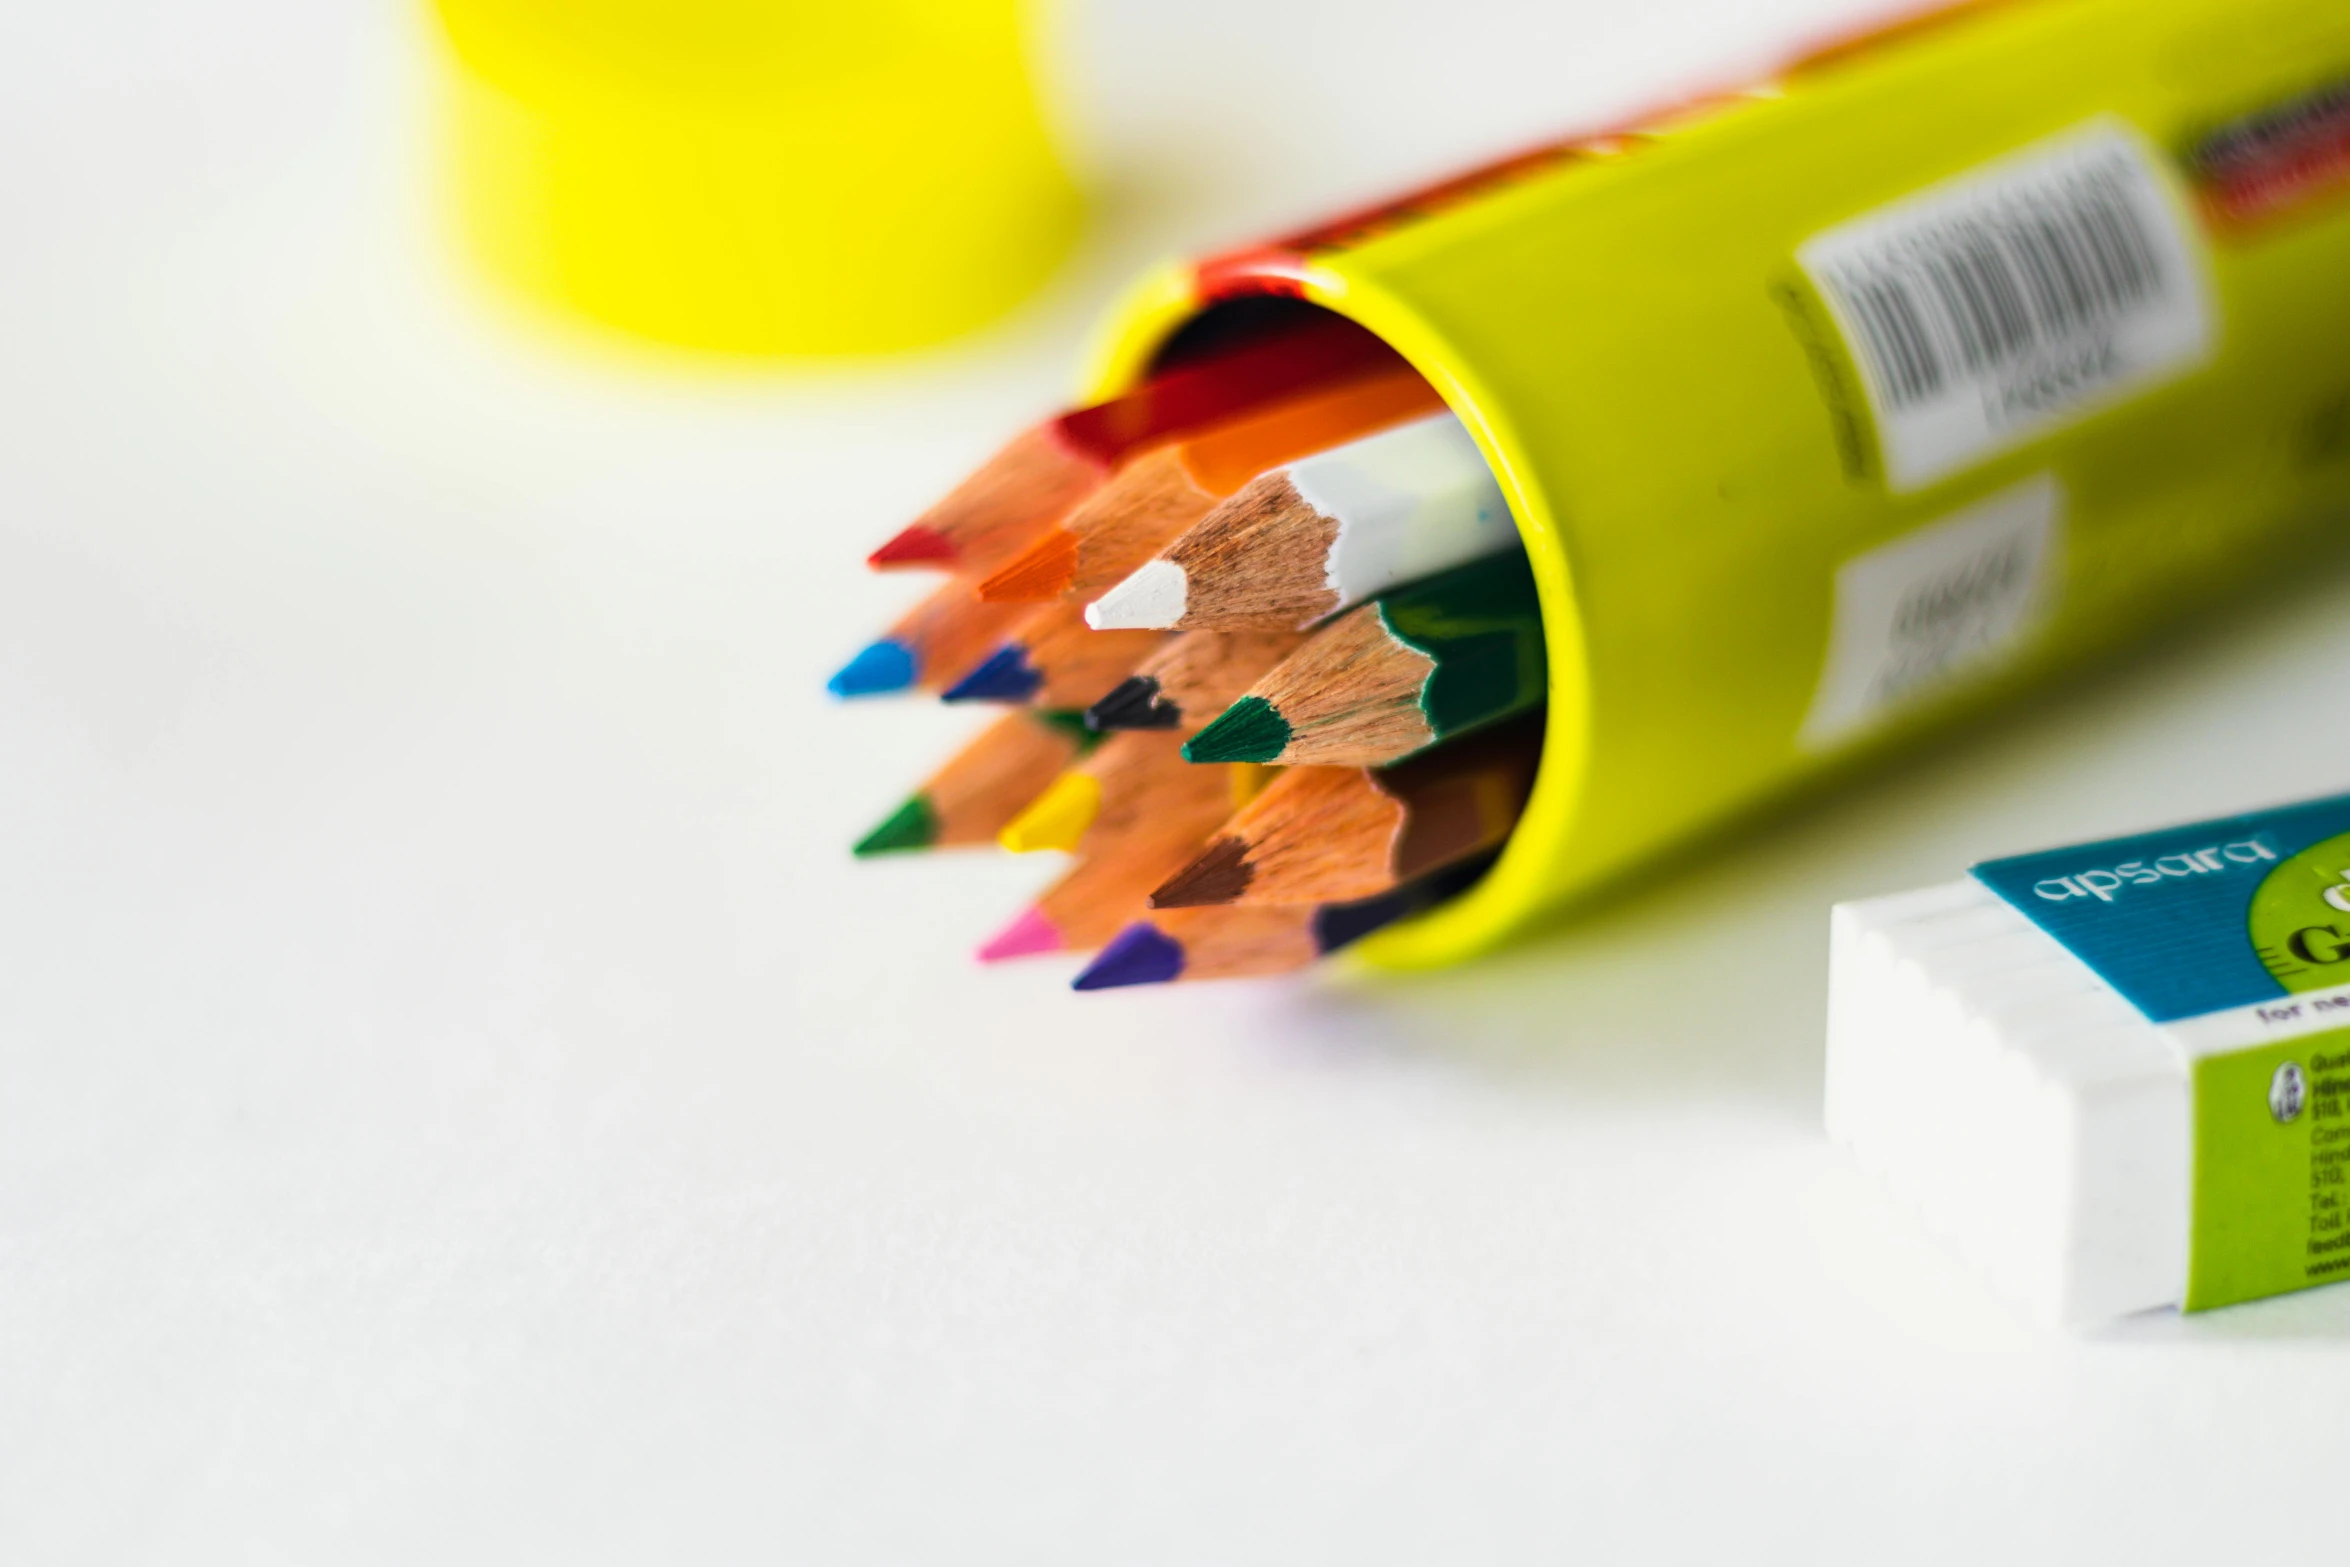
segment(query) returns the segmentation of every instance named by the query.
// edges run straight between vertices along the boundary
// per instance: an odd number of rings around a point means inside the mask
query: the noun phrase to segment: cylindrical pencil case
[[[1527,155],[1365,215],[1149,278],[1115,317],[1092,381],[1097,395],[1124,391],[1167,354],[1319,307],[1368,327],[1426,376],[1474,434],[1511,504],[1541,591],[1551,681],[1544,756],[1527,810],[1492,872],[1465,896],[1366,944],[1373,960],[1408,967],[1462,958],[1754,803],[2146,629],[2252,573],[2289,564],[2341,532],[2350,500],[2350,12],[2332,0],[2030,0],[1959,7],[1809,57],[1770,82]]]

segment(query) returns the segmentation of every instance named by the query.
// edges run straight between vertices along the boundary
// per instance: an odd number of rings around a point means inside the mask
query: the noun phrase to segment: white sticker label
[[[2053,477],[2042,476],[1848,561],[1837,570],[1829,654],[1799,742],[1814,749],[1834,744],[1910,704],[2002,661],[2029,638],[2052,601],[2060,540],[2063,493]]]
[[[2076,417],[2182,373],[2208,356],[2214,322],[2201,262],[2178,203],[2141,140],[2116,121],[2101,119],[1822,233],[1798,248],[1797,260],[1818,287],[1861,369],[1890,489],[1912,491]]]

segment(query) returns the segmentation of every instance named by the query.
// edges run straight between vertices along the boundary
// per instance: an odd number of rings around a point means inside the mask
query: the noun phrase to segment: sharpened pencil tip
[[[1042,685],[1042,675],[1029,662],[1025,650],[1016,643],[998,649],[961,679],[940,694],[943,702],[987,701],[1016,704],[1029,700]]]
[[[1181,720],[1181,708],[1162,698],[1159,682],[1152,676],[1138,675],[1129,677],[1086,711],[1085,721],[1090,729],[1101,732],[1129,730],[1164,730],[1178,727]]]
[[[1155,909],[1229,905],[1239,900],[1254,879],[1254,868],[1248,857],[1248,845],[1238,838],[1219,836],[1210,840],[1201,854],[1150,894],[1149,905]]]
[[[1243,696],[1185,744],[1182,751],[1186,760],[1195,763],[1230,762],[1276,762],[1291,741],[1291,728],[1278,710],[1260,696]]]
[[[1179,624],[1187,606],[1188,575],[1179,563],[1157,558],[1144,564],[1085,608],[1086,623],[1095,630],[1172,628]]]
[[[1075,578],[1079,560],[1079,540],[1069,532],[1058,528],[979,584],[977,591],[982,603],[1047,602],[1058,599]]]
[[[907,689],[915,683],[918,673],[912,650],[894,640],[882,639],[869,644],[838,670],[828,681],[828,689],[835,697],[848,698],[889,693]]]
[[[1064,773],[999,832],[999,843],[1010,852],[1023,853],[1055,849],[1073,851],[1100,811],[1101,787],[1097,780],[1084,772]]]
[[[1020,957],[1058,952],[1064,949],[1062,936],[1042,910],[1031,908],[1024,911],[980,948],[977,955],[981,962],[992,963]]]
[[[869,555],[868,566],[877,570],[916,566],[952,566],[958,560],[960,552],[952,540],[936,530],[918,524],[907,527]]]
[[[1182,946],[1148,922],[1137,922],[1120,931],[1072,982],[1072,989],[1084,991],[1173,982],[1182,974],[1186,960]]]
[[[885,853],[927,848],[935,842],[938,826],[936,814],[925,795],[918,793],[909,798],[894,812],[855,844],[851,853],[858,857],[870,857]]]

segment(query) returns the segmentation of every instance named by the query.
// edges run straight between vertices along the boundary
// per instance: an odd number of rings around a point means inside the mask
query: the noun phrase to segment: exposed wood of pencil
[[[1050,708],[1084,709],[1107,694],[1165,641],[1167,633],[1152,631],[1095,632],[1085,624],[1080,605],[1056,604],[1041,607],[1027,606],[1028,612],[1009,638],[976,667],[962,685],[947,692],[947,698],[1008,701]]]
[[[1131,675],[1087,711],[1087,722],[1098,730],[1151,729],[1194,731],[1239,698],[1257,680],[1304,643],[1303,632],[1195,632],[1177,635],[1138,664]]]
[[[1230,809],[1229,799],[1213,793],[1173,801],[1158,799],[1155,810],[1122,812],[1115,828],[1104,823],[1075,864],[981,951],[984,958],[1005,958],[1058,951],[1091,951],[1145,911],[1149,892],[1197,854],[1207,836]],[[1191,769],[1208,773],[1222,789],[1224,768]]]
[[[928,567],[983,574],[996,568],[1061,519],[1135,453],[1305,388],[1396,364],[1392,351],[1354,324],[1325,316],[1307,318],[1248,343],[1160,373],[1124,395],[1051,418],[1019,434],[913,523],[868,557],[875,568]]]
[[[1227,630],[1295,628],[1307,625],[1339,607],[1339,595],[1330,582],[1326,559],[1339,534],[1339,522],[1304,501],[1284,471],[1259,476],[1165,550],[1161,557],[1183,573],[1184,601],[1177,628],[1209,627]]]
[[[1325,955],[1314,930],[1319,905],[1267,905],[1261,906],[1169,909],[1150,912],[1142,921],[1181,948],[1181,980],[1254,977],[1285,973],[1307,968]]]
[[[1386,765],[1442,738],[1483,728],[1542,703],[1546,678],[1540,599],[1526,555],[1515,549],[1476,559],[1419,582],[1404,585],[1337,616],[1187,743],[1185,755],[1196,761],[1253,761],[1297,765]]]
[[[1530,786],[1540,743],[1538,722],[1522,722],[1501,733],[1475,735],[1386,769],[1311,767],[1288,768],[1220,830],[1197,859],[1152,894],[1153,908],[1249,904],[1339,902],[1369,898],[1500,844],[1515,825]]]
[[[1517,545],[1516,524],[1485,459],[1461,421],[1446,411],[1395,425],[1257,477],[1091,606],[1089,622],[1100,628],[1297,627],[1415,580],[1429,578]]]
[[[1334,903],[1241,906],[1155,911],[1117,931],[1074,982],[1074,989],[1085,990],[1270,974],[1295,970],[1467,889],[1485,872],[1493,856],[1479,855],[1372,898]]]
[[[1268,759],[1284,765],[1377,766],[1406,757],[1438,738],[1420,702],[1436,663],[1428,654],[1392,635],[1374,603],[1358,607],[1317,632],[1299,650],[1258,681],[1242,701],[1263,704],[1289,732],[1280,752]]]
[[[868,559],[877,570],[903,566],[938,566],[969,572],[989,570],[1015,554],[1100,487],[1112,471],[1108,461],[1065,440],[1059,420],[1049,420],[1020,433]]]
[[[1422,413],[1441,403],[1422,378],[1405,371],[1380,374],[1308,393],[1152,451],[1131,461],[1112,481],[980,584],[981,596],[998,600],[1037,600],[1086,596],[1112,586],[1204,517],[1212,507],[1268,468]]]
[[[1072,713],[1024,710],[1005,715],[979,732],[856,847],[859,855],[991,843],[1013,817],[1094,743]]]
[[[1134,732],[1112,736],[1045,786],[1027,808],[1006,825],[1002,841],[1014,850],[1060,849],[1094,856],[1112,852],[1121,844],[1169,834],[1200,842],[1234,807],[1233,781],[1228,768],[1187,764],[1180,754],[1180,737],[1166,732]]]
[[[1004,614],[1005,606],[981,602],[970,583],[959,579],[945,583],[891,628],[890,637],[916,650],[919,671],[916,684],[922,690],[941,690],[972,669],[1018,622],[1018,617]]]
[[[833,677],[832,688],[840,695],[864,695],[910,689],[941,690],[963,678],[1023,617],[1019,607],[981,602],[969,582],[957,578],[939,586],[899,618]]]
[[[1093,951],[1146,911],[1149,891],[1198,850],[1202,837],[1165,834],[1124,844],[1116,854],[1086,857],[1038,897],[1035,909],[1049,920],[1059,938],[1059,950],[1077,952]]]

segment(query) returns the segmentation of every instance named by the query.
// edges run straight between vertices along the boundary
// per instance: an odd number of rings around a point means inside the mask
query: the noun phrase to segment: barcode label
[[[1858,362],[1875,420],[1886,480],[1897,491],[1915,490],[2066,421],[2183,372],[2207,356],[2213,333],[2200,261],[2176,203],[2140,140],[2117,123],[2100,120],[1816,236],[1798,249],[1797,260],[1821,291]]]
[[[1843,563],[1836,574],[1828,655],[1798,742],[1809,748],[1830,747],[1974,676],[1993,670],[2024,648],[2052,609],[2060,581],[2064,492],[2053,478],[2044,474]]]

